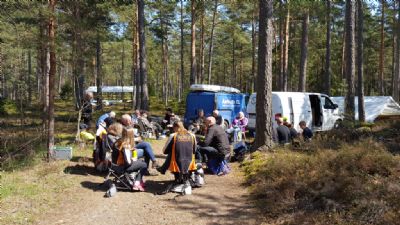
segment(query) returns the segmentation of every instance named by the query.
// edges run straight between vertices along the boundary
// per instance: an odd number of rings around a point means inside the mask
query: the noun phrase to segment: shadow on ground
[[[103,172],[99,172],[94,169],[95,168],[90,166],[84,165],[76,165],[74,166],[69,166],[64,169],[64,173],[69,174],[76,175],[89,176],[87,175],[98,176],[104,176],[107,174]]]
[[[194,214],[200,218],[208,218],[209,222],[208,224],[236,224],[240,223],[249,224],[253,224],[258,222],[254,219],[258,217],[257,212],[254,208],[253,204],[246,204],[246,202],[238,201],[238,199],[249,199],[249,196],[245,195],[235,197],[231,197],[224,195],[220,196],[216,196],[212,193],[207,194],[203,193],[196,193],[195,189],[193,197],[189,197],[175,198],[173,199],[179,204],[176,204],[177,208]]]

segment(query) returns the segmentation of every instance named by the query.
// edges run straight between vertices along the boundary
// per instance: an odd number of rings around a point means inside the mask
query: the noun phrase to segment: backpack
[[[232,160],[235,161],[242,162],[244,160],[245,156],[245,154],[250,150],[244,141],[242,141],[235,144],[233,149],[234,153],[234,157],[233,155]]]
[[[204,177],[204,171],[200,162],[198,165],[197,163],[197,170],[193,172],[192,171],[191,178],[191,186],[194,187],[201,187],[203,186],[205,182]]]
[[[209,159],[208,163],[207,161],[207,166],[210,171],[212,174],[221,175],[225,175],[229,173],[230,173],[231,169],[228,163],[224,158],[224,160],[213,158],[214,159]]]

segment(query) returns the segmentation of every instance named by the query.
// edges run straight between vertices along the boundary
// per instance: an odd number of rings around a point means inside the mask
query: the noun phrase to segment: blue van
[[[203,109],[206,117],[212,115],[212,111],[216,109],[220,114],[223,118],[225,122],[225,126],[228,127],[236,116],[238,112],[242,111],[242,112],[246,113],[246,108],[248,97],[248,95],[241,93],[238,89],[227,87],[212,85],[195,84],[190,87],[191,92],[188,95],[186,99],[186,107],[184,119],[184,123],[187,128],[197,117],[197,109]]]

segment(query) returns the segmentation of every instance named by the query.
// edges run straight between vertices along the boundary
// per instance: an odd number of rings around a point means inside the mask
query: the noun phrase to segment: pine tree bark
[[[288,89],[288,60],[289,54],[288,56],[289,48],[289,39],[290,19],[290,11],[289,4],[287,1],[286,5],[287,9],[286,10],[286,15],[284,31],[284,45],[283,64],[283,78],[282,91],[285,91],[285,93]]]
[[[254,1],[254,7],[252,15],[252,23],[251,21],[252,29],[252,51],[252,58],[251,75],[253,81],[252,84],[252,93],[256,88],[256,84],[257,80],[256,73],[256,13],[257,15],[256,6],[256,1]]]
[[[233,87],[237,87],[237,79],[236,66],[235,49],[236,48],[235,43],[235,33],[233,29],[232,38],[232,50],[231,48],[232,56],[232,66],[231,71],[232,77],[231,84],[229,84]]]
[[[395,64],[394,82],[394,86],[393,95],[394,99],[398,102],[400,101],[400,96],[399,98],[400,92],[400,55],[399,57],[400,51],[400,0],[398,0],[397,3],[398,8],[397,25],[397,29],[396,46],[396,50],[397,54]]]
[[[384,82],[384,26],[385,12],[385,8],[384,3],[385,5],[385,0],[381,0],[381,19],[380,36],[381,40],[380,44],[379,59],[379,91],[380,95],[384,95],[385,90],[384,92],[385,87]]]
[[[138,21],[138,9],[137,4],[133,4],[135,5],[133,17],[132,43],[133,59],[132,57],[133,63],[133,76],[132,81],[134,85],[135,89],[134,92],[135,92],[134,96],[135,102],[134,108],[136,109],[140,109],[141,107],[141,93],[140,76],[140,72],[139,51],[139,46],[138,42],[139,42]]]
[[[3,52],[1,44],[0,47],[0,84],[1,82],[0,87],[1,89],[0,94],[2,98],[6,98],[5,91],[5,75],[3,71]]]
[[[283,82],[284,64],[284,26],[285,26],[283,18],[280,18],[279,23],[279,68],[278,85],[278,89],[279,91],[283,91]],[[283,2],[281,1],[279,1],[279,5],[280,11],[283,11]]]
[[[331,0],[327,0],[326,3],[327,10],[326,25],[326,47],[325,62],[325,66],[324,87],[324,91],[327,95],[331,95],[331,46]]]
[[[345,56],[346,65],[347,91],[345,102],[345,119],[354,123],[355,119],[354,115],[355,109],[355,104],[354,100],[355,94],[354,80],[355,72],[355,49],[354,45],[355,41],[355,0],[346,0],[345,26],[346,32],[345,44],[345,48],[346,58]]]
[[[212,21],[211,31],[210,35],[210,39],[208,55],[208,74],[207,72],[208,78],[208,84],[211,84],[212,72],[213,55],[214,43],[214,31],[216,24],[216,17],[218,4],[218,0],[214,0],[214,5]]]
[[[257,84],[256,88],[257,92],[256,103],[256,111],[257,115],[256,122],[256,133],[257,133],[254,146],[255,149],[264,150],[268,150],[272,148],[272,46],[274,37],[273,36],[273,0],[259,0],[259,29],[258,58],[258,69]]]
[[[359,121],[361,122],[365,122],[365,114],[364,95],[364,91],[363,80],[364,82],[363,73],[363,15],[363,0],[357,0],[357,22],[358,20],[357,27],[357,62],[358,84],[358,109]]]
[[[50,16],[48,28],[49,40],[50,63],[49,76],[49,87],[48,85],[49,92],[49,96],[48,119],[48,138],[47,147],[48,153],[47,155],[49,160],[53,156],[54,142],[54,104],[55,90],[54,85],[55,87],[56,64],[56,55],[55,50],[56,52],[55,41],[55,10],[56,0],[49,0],[49,10],[51,14]]]
[[[181,102],[182,100],[183,91],[184,87],[184,45],[184,30],[183,11],[183,0],[181,0],[180,3],[180,36],[181,34],[180,41],[180,75],[179,84],[178,97],[178,101]]]
[[[101,52],[101,45],[100,38],[99,34],[97,34],[96,41],[96,76],[97,94],[97,105],[98,109],[101,109],[102,107],[102,79],[102,72],[101,67],[102,69]]]
[[[307,10],[303,18],[302,29],[302,36],[301,49],[300,70],[299,80],[298,91],[301,92],[305,92],[306,90],[306,83],[307,77],[306,79],[307,71],[307,67],[308,47],[308,40],[309,20],[309,11]]]
[[[140,74],[141,80],[140,78],[141,88],[141,109],[147,110],[148,112],[149,108],[149,97],[148,93],[147,74],[147,65],[146,52],[145,31],[145,25],[144,4],[144,0],[138,0],[138,19],[139,41],[139,52],[140,70]]]
[[[163,86],[162,90],[163,90],[162,94],[163,94],[164,105],[167,106],[168,104],[169,89],[169,85],[168,64],[168,41],[167,36],[168,38],[168,31],[164,20],[165,19],[161,18],[161,27],[162,33],[163,33],[161,38],[162,52],[163,75]],[[162,17],[163,17],[162,13],[160,13]]]
[[[196,2],[195,0],[191,0],[191,15],[192,19],[191,24],[191,68],[190,81],[190,85],[197,83],[196,68],[197,64],[196,66]]]
[[[204,35],[205,25],[204,18],[205,10],[205,6],[203,5],[201,10],[200,25],[201,23],[200,41],[200,68],[199,72],[198,81],[199,83],[203,83],[204,77],[205,59],[204,51],[205,45],[205,40]]]

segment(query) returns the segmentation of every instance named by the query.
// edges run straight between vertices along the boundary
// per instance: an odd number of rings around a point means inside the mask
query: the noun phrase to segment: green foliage
[[[73,88],[70,83],[68,83],[64,84],[61,88],[60,97],[62,100],[68,100],[72,98],[73,94]]]
[[[18,111],[16,103],[14,101],[6,99],[0,99],[0,115],[13,115],[17,114]]]

